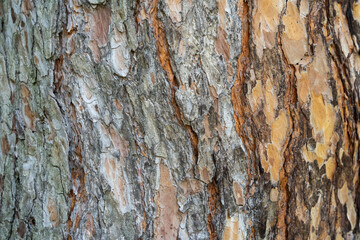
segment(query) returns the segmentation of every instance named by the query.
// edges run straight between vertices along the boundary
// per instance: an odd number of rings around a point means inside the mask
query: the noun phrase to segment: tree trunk
[[[360,239],[359,137],[360,133],[359,95],[360,77],[360,2],[355,0],[321,1],[299,0],[143,0],[1,0],[0,5],[0,207],[0,239],[301,239]]]

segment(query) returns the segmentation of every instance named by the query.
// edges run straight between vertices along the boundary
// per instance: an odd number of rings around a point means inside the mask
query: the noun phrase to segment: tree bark
[[[0,5],[0,217],[0,239],[317,239],[360,239],[359,137],[360,133],[359,93],[360,79],[360,2],[353,0],[324,1],[296,0],[143,0],[1,0]]]

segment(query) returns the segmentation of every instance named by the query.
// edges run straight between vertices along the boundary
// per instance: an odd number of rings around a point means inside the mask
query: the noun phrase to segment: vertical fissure
[[[154,29],[154,37],[156,41],[158,58],[163,69],[166,72],[168,81],[170,85],[170,102],[174,110],[176,118],[179,124],[184,127],[190,140],[193,152],[193,159],[195,164],[197,163],[198,155],[198,137],[196,133],[191,126],[184,123],[182,119],[182,114],[179,106],[175,98],[175,93],[179,86],[179,82],[174,73],[172,67],[171,62],[171,58],[169,52],[168,45],[165,32],[162,24],[158,18],[157,14],[158,12],[158,0],[154,0],[151,7],[150,11],[151,23]]]

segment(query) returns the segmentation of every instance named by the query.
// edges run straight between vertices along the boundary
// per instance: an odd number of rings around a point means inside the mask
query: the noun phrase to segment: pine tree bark
[[[328,239],[360,239],[359,139],[360,133],[359,93],[360,79],[360,2],[355,0],[321,1],[299,0],[143,0],[2,0],[0,6],[0,239]]]

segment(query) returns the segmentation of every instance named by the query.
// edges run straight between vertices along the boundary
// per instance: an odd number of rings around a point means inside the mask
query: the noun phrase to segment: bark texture
[[[353,0],[143,0],[0,0],[0,239],[317,239],[360,239],[359,137],[360,133],[359,93],[360,79],[360,2]]]

